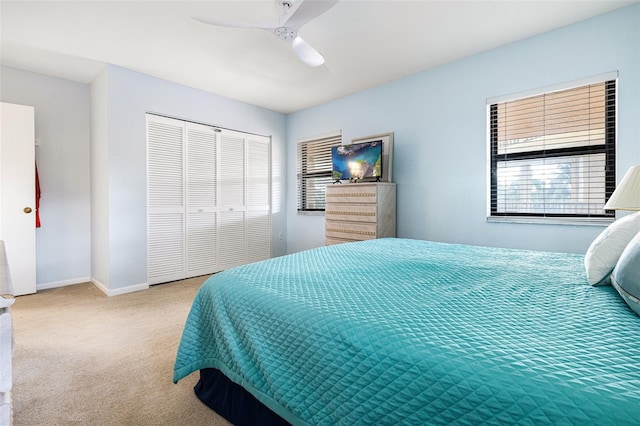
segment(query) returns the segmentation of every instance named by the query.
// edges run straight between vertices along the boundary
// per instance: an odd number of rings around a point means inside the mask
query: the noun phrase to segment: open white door
[[[35,154],[34,145],[35,135],[34,108],[29,106],[1,103],[0,133],[0,240],[4,241],[10,269],[15,295],[22,295],[36,292],[36,256],[35,233]]]

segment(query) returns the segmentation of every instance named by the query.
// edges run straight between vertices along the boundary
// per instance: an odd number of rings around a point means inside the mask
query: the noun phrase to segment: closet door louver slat
[[[149,203],[150,207],[161,207],[174,206],[179,208],[183,206],[184,183],[183,178],[184,174],[183,165],[183,128],[174,125],[151,122],[148,127],[148,148],[149,156],[148,181]]]
[[[216,168],[216,149],[217,133],[212,127],[188,123],[187,132],[187,184],[188,206],[195,208],[215,208],[217,204],[216,201],[216,189],[217,185]]]
[[[148,224],[149,232],[148,249],[150,254],[149,259],[149,278],[150,284],[175,280],[184,278],[184,256],[183,231],[184,225],[183,221],[184,215],[181,213],[156,213],[149,215],[149,220]]]
[[[260,210],[251,210],[247,212],[247,262],[254,262],[264,260],[270,258],[270,235],[269,231],[270,227],[270,219],[268,211]]]
[[[218,213],[212,212],[188,213],[187,232],[187,239],[188,243],[187,252],[187,277],[210,274],[218,271],[216,217]]]
[[[219,192],[220,195],[219,202],[220,207],[244,207],[245,199],[245,138],[238,132],[226,131],[221,134],[219,145]]]
[[[227,269],[247,263],[246,262],[246,239],[245,234],[246,230],[245,221],[245,211],[227,211],[220,213],[218,225],[219,227],[219,262],[221,270]]]

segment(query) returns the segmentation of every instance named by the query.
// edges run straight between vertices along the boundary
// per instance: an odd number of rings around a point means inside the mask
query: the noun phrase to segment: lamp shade
[[[606,210],[640,210],[640,166],[634,166],[629,169],[603,208]]]

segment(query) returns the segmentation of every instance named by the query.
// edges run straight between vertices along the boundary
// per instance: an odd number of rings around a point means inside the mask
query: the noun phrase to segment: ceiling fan
[[[279,39],[289,43],[296,54],[304,63],[312,67],[316,67],[321,65],[325,62],[323,56],[308,43],[303,40],[298,34],[301,27],[327,11],[336,4],[339,0],[282,0],[280,3],[284,10],[284,14],[275,22],[263,24],[251,24],[218,20],[214,18],[194,17],[192,18],[211,25],[235,28],[260,29],[272,33]]]

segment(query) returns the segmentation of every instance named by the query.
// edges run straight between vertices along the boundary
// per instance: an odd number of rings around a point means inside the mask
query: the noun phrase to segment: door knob
[[[28,214],[32,212],[32,208],[28,207],[26,207],[23,209],[24,213]]]

